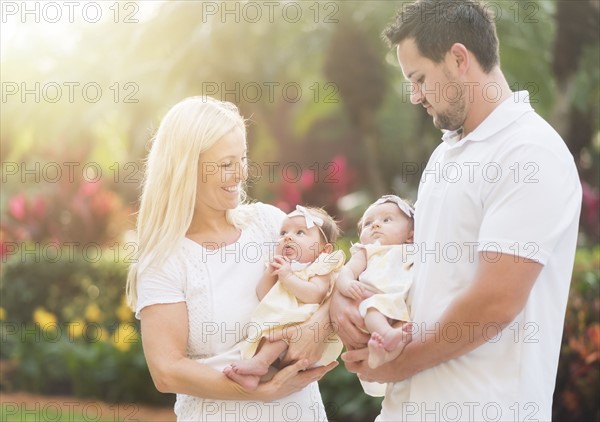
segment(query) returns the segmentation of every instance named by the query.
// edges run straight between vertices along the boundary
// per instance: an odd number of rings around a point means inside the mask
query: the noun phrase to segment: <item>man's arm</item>
[[[348,350],[359,349],[365,348],[370,337],[367,333],[366,327],[358,309],[361,300],[352,299],[343,295],[337,289],[332,292],[329,314],[332,322],[336,327],[338,335]]]
[[[441,317],[439,322],[432,327],[419,327],[419,332],[428,331],[427,336],[422,336],[417,333],[398,358],[374,370],[368,368],[365,360],[368,353],[365,349],[350,351],[342,355],[348,370],[360,374],[362,379],[369,381],[394,382],[408,378],[419,372],[472,351],[490,339],[484,329],[491,324],[498,325],[503,329],[509,325],[525,306],[532,288],[543,266],[536,262],[508,254],[500,254],[500,259],[495,262],[487,262],[480,252],[478,270],[471,285],[452,301]],[[462,335],[451,342],[442,334],[447,327],[460,325]]]

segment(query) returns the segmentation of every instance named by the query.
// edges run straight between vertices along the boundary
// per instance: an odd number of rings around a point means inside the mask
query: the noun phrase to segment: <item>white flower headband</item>
[[[297,205],[295,210],[289,213],[287,217],[295,217],[297,216],[304,217],[306,223],[306,227],[309,229],[315,226],[318,228],[327,244],[329,242],[328,238],[325,234],[322,228],[324,221],[321,217],[311,214],[309,210],[304,207],[300,205]]]
[[[406,214],[409,218],[413,218],[415,212],[414,208],[407,203],[399,197],[395,195],[384,195],[373,203],[370,207],[377,205],[379,205],[390,202],[396,203],[400,210]]]

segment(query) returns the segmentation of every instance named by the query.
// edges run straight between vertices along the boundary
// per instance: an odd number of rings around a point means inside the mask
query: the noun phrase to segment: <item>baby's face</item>
[[[371,207],[364,214],[363,219],[362,230],[360,236],[360,242],[363,244],[370,244],[379,240],[382,245],[390,245],[408,243],[412,242],[413,232],[413,225],[411,219],[398,208],[397,204],[389,202]]]
[[[285,257],[302,263],[313,262],[318,256],[324,247],[324,241],[322,240],[319,228],[316,225],[309,229],[306,226],[305,218],[301,216],[287,217],[284,221],[281,228],[279,241],[276,249],[276,253]]]

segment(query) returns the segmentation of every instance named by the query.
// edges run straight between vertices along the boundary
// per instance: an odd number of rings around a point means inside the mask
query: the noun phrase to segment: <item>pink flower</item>
[[[9,203],[9,207],[10,213],[16,220],[21,221],[25,219],[26,213],[26,200],[25,195],[21,193],[17,195],[10,199]]]
[[[303,169],[300,181],[301,186],[302,190],[307,190],[312,186],[314,185],[315,181],[315,174],[314,170],[310,169]]]
[[[330,183],[334,199],[336,200],[345,195],[351,190],[351,186],[354,180],[354,175],[348,164],[346,156],[338,155],[333,158],[330,168],[328,168],[329,172],[326,180]]]
[[[84,195],[85,196],[91,196],[97,192],[100,188],[100,183],[98,182],[83,182],[81,185],[80,189],[80,193]]]

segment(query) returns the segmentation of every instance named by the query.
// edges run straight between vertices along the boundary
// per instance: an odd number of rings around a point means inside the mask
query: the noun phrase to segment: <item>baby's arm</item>
[[[285,288],[303,303],[307,303],[320,304],[325,297],[329,289],[331,274],[320,276],[319,275],[311,277],[307,282],[296,275],[292,274],[287,277],[278,279],[283,283]]]
[[[277,281],[277,276],[273,272],[273,268],[270,264],[267,269],[264,273],[256,287],[256,294],[259,300],[262,300],[274,285]]]
[[[320,276],[313,276],[307,281],[300,278],[292,272],[290,263],[282,257],[275,259],[273,265],[277,268],[273,273],[278,275],[279,282],[292,294],[299,300],[305,303],[321,303],[329,290],[331,274]]]
[[[365,290],[362,284],[357,280],[359,275],[367,268],[367,261],[366,252],[364,249],[360,249],[352,255],[350,259],[341,270],[336,283],[336,288],[346,297],[358,300],[364,299],[365,294]]]

